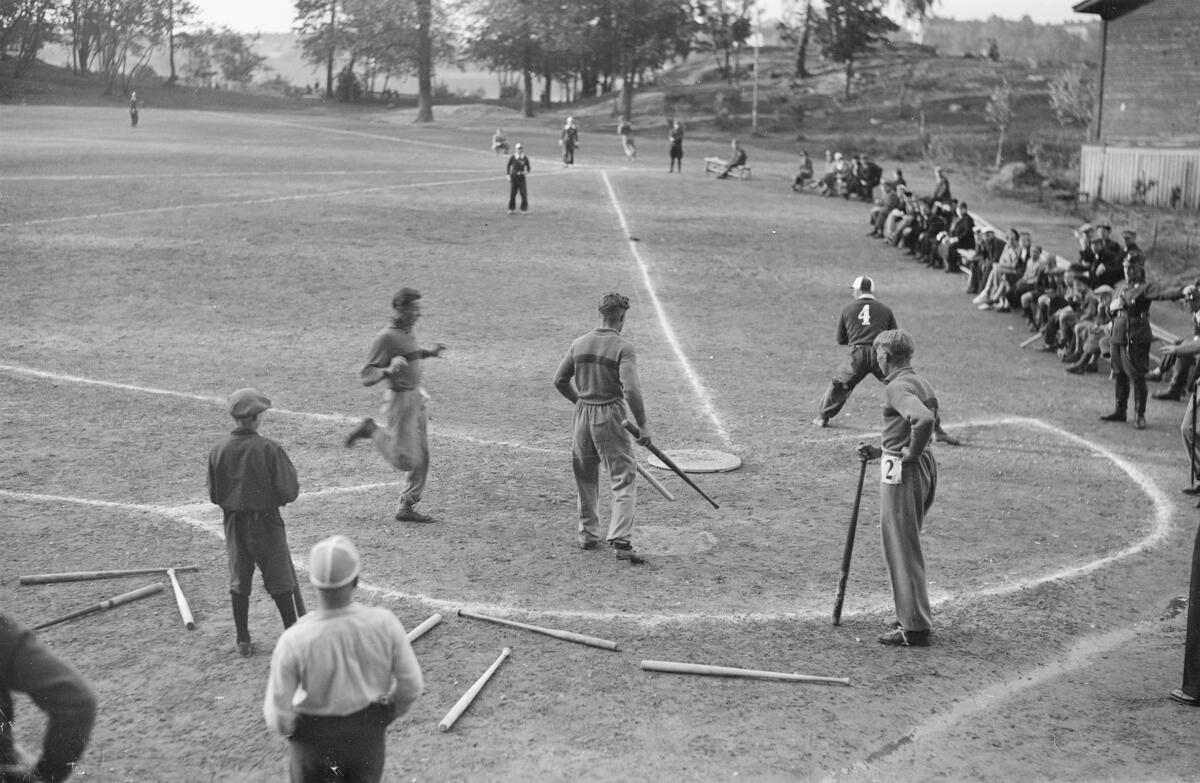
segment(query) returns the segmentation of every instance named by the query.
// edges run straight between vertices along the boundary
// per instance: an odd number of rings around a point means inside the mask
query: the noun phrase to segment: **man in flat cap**
[[[578,493],[578,513],[577,543],[584,551],[600,548],[599,513],[599,472],[602,463],[609,473],[612,498],[610,523],[604,540],[615,550],[617,560],[636,565],[646,561],[631,545],[636,505],[636,461],[631,436],[622,423],[630,414],[639,431],[638,444],[647,445],[651,439],[637,371],[636,354],[633,344],[621,335],[630,304],[628,297],[612,291],[603,295],[598,306],[601,325],[574,340],[556,370],[553,381],[559,392],[574,405],[572,436],[572,465]]]
[[[231,578],[230,589],[238,653],[245,657],[252,654],[252,645],[248,625],[249,598],[255,566],[260,570],[265,587],[277,606],[285,629],[293,625],[305,610],[296,581],[280,507],[295,500],[299,493],[297,473],[287,454],[279,444],[258,434],[260,415],[271,407],[271,401],[255,388],[242,388],[228,397],[229,412],[237,426],[226,441],[211,450],[208,465],[208,485],[211,502],[220,506],[224,513],[224,532]]]
[[[366,362],[360,371],[360,382],[367,387],[386,382],[381,411],[386,425],[380,426],[371,418],[364,419],[345,439],[347,449],[359,439],[371,439],[384,458],[398,470],[407,474],[395,520],[424,523],[436,521],[431,517],[416,511],[414,507],[422,498],[429,469],[429,452],[424,390],[421,386],[423,358],[439,357],[447,347],[439,342],[431,349],[420,348],[412,327],[420,316],[420,291],[407,287],[399,290],[391,300],[394,312],[392,323],[377,334],[368,350]]]
[[[273,654],[262,711],[268,726],[289,740],[291,782],[353,781],[376,783],[383,778],[387,725],[406,713],[423,691],[423,675],[401,621],[387,608],[366,606],[354,601],[362,559],[351,539],[338,535],[320,541],[311,552],[308,578],[318,593],[318,607],[280,637]]]

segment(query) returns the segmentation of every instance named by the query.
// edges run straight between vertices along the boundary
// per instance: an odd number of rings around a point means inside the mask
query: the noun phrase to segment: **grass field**
[[[231,426],[222,402],[232,389],[253,384],[275,401],[262,432],[284,444],[299,469],[303,495],[284,512],[297,562],[320,537],[346,532],[365,553],[363,601],[390,606],[410,629],[436,610],[447,620],[415,644],[429,687],[408,718],[392,728],[388,780],[1134,780],[1188,780],[1198,773],[1194,716],[1164,699],[1179,680],[1184,618],[1163,609],[1186,589],[1193,512],[1175,491],[1186,476],[1177,442],[1178,406],[1152,405],[1149,430],[1100,428],[1095,417],[1112,406],[1108,381],[1068,376],[1047,356],[1020,351],[1021,323],[973,310],[957,276],[930,273],[865,237],[865,206],[790,193],[791,158],[751,147],[752,181],[705,178],[702,157],[725,152],[725,143],[689,141],[683,175],[667,175],[665,140],[640,138],[641,160],[627,164],[616,137],[584,133],[576,168],[561,166],[552,132],[536,124],[505,124],[533,157],[530,215],[507,216],[503,160],[486,150],[493,123],[448,113],[434,126],[412,126],[392,115],[266,114],[146,110],[136,130],[118,109],[11,106],[1,114],[0,221],[0,498],[9,562],[0,582],[0,607],[30,625],[135,587],[140,580],[19,588],[18,574],[194,563],[202,570],[182,577],[200,626],[190,633],[180,626],[170,592],[40,634],[97,687],[103,710],[79,778],[98,781],[261,781],[283,779],[286,746],[263,727],[259,706],[278,621],[264,592],[251,599],[257,655],[245,661],[234,654],[219,510],[205,502],[204,457]],[[811,427],[816,401],[841,354],[832,333],[853,276],[867,273],[917,341],[916,366],[937,385],[947,426],[968,444],[938,453],[941,481],[924,542],[935,606],[935,647],[897,651],[874,644],[891,607],[878,541],[874,490],[866,491],[844,627],[830,628],[828,616],[858,471],[853,445],[876,438],[882,387],[868,380],[829,430]],[[651,563],[637,570],[573,548],[575,507],[568,453],[569,408],[549,380],[570,339],[594,325],[598,295],[614,288],[633,297],[626,333],[636,342],[655,441],[666,449],[701,447],[738,453],[742,470],[696,478],[722,505],[716,512],[667,473],[673,505],[642,487],[636,541]],[[342,449],[344,433],[379,402],[356,378],[369,339],[386,322],[391,292],[406,284],[424,292],[420,339],[450,346],[443,358],[426,363],[434,468],[423,509],[441,522],[417,527],[392,522],[398,477],[368,448]],[[849,677],[850,688],[644,674],[637,666],[645,657]],[[453,616],[459,606],[610,638],[622,648],[614,654]],[[506,644],[515,654],[450,734],[436,723]],[[37,709],[23,702],[17,723],[24,744],[37,746]]]

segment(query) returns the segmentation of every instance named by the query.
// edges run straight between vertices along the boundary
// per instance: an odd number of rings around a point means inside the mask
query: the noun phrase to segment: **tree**
[[[471,7],[470,19],[465,30],[467,56],[496,70],[521,73],[522,87],[522,112],[525,117],[533,117],[533,80],[534,68],[541,61],[542,43],[534,32],[534,21],[531,17],[535,0],[476,0]]]
[[[812,0],[805,0],[802,15],[797,7],[793,7],[789,16],[786,16],[777,23],[777,29],[783,42],[796,45],[795,74],[797,78],[804,79],[811,76],[806,67],[809,44],[812,32],[813,11]]]
[[[844,98],[850,100],[855,58],[871,50],[876,43],[886,39],[887,35],[899,29],[898,25],[884,15],[880,0],[827,0],[825,14],[815,20],[815,36],[826,59],[844,65],[846,78]]]
[[[736,83],[738,67],[736,61],[742,47],[751,35],[753,29],[751,15],[756,0],[690,0],[692,16],[699,35],[697,50],[712,52],[723,75],[731,85]]]
[[[211,39],[212,59],[220,69],[223,77],[226,81],[244,85],[251,81],[255,72],[260,69],[267,58],[254,53],[252,44],[258,40],[258,34],[248,40],[242,35],[227,28],[223,28]]]
[[[339,26],[339,0],[295,0],[296,21],[300,38],[302,56],[310,62],[326,64],[326,99],[333,100],[334,78],[334,62],[337,52],[346,48]]]
[[[176,30],[187,25],[190,20],[195,16],[198,10],[194,5],[186,0],[164,0],[165,4],[166,30],[168,44],[169,66],[170,72],[166,84],[175,84],[177,80],[176,63]]]
[[[16,50],[16,61],[13,74],[15,78],[20,78],[24,70],[35,60],[43,45],[56,39],[55,30],[59,22],[59,3],[54,0],[0,0],[0,59],[12,49]]]
[[[1051,104],[1061,125],[1066,126],[1074,124],[1086,125],[1090,122],[1095,102],[1095,86],[1090,77],[1088,68],[1082,65],[1073,65],[1058,73],[1049,83],[1049,95]]]
[[[433,122],[432,99],[433,49],[432,44],[432,0],[416,0],[418,37],[417,45],[418,95],[418,109],[416,122]]]
[[[1001,82],[992,89],[986,111],[987,121],[998,130],[998,137],[995,166],[998,170],[1001,166],[1003,161],[1003,146],[1006,140],[1008,130],[1012,122],[1014,93],[1006,78],[1002,78]]]

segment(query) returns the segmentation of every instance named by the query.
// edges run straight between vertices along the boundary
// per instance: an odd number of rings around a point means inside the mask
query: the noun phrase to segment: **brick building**
[[[1097,94],[1089,141],[1082,148],[1080,190],[1089,197],[1119,203],[1140,202],[1158,206],[1200,209],[1200,0],[1083,0],[1072,7],[1076,12],[1098,15],[1102,25]]]

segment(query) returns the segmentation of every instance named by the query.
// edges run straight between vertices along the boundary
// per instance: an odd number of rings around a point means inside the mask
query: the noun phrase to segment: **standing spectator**
[[[243,388],[232,393],[228,399],[229,412],[237,425],[228,439],[212,449],[209,456],[207,481],[211,502],[221,507],[224,515],[224,531],[230,576],[230,590],[238,653],[243,656],[252,655],[252,643],[248,625],[249,600],[255,566],[260,570],[264,585],[276,605],[285,629],[290,628],[305,611],[299,592],[280,508],[298,498],[299,487],[296,469],[279,443],[259,435],[260,415],[271,407],[270,400],[254,388]]]
[[[130,93],[130,102],[129,109],[132,127],[137,127],[139,119],[139,114],[137,94],[135,90]]]
[[[528,210],[528,202],[526,176],[531,170],[530,160],[526,157],[522,143],[517,143],[513,155],[509,157],[506,167],[507,176],[510,184],[510,195],[508,203],[508,214],[513,214],[516,207],[516,200],[519,193],[520,196],[520,211],[525,214]]]
[[[419,291],[406,287],[399,290],[392,299],[394,314],[391,324],[377,334],[368,350],[366,362],[360,371],[360,380],[365,387],[386,381],[381,410],[387,425],[380,428],[372,418],[366,418],[346,437],[345,446],[349,449],[357,439],[371,439],[382,456],[398,470],[407,474],[395,520],[423,523],[435,522],[433,518],[417,511],[414,507],[423,497],[430,462],[424,390],[421,386],[423,359],[440,357],[447,347],[438,342],[433,349],[421,348],[412,329],[421,314]]]
[[[1145,413],[1147,398],[1146,374],[1149,368],[1149,351],[1153,336],[1149,318],[1149,309],[1154,299],[1181,299],[1182,289],[1167,289],[1146,282],[1144,262],[1130,238],[1127,242],[1127,254],[1123,260],[1124,280],[1115,290],[1109,308],[1113,318],[1111,336],[1112,369],[1115,386],[1115,406],[1113,412],[1100,417],[1102,421],[1121,422],[1127,421],[1127,409],[1131,386],[1133,391],[1135,411],[1134,427],[1140,430],[1146,427]]]
[[[747,159],[747,155],[744,149],[736,138],[731,140],[731,158],[724,170],[717,178],[728,179],[730,173],[733,169],[745,166]]]
[[[873,278],[863,275],[855,278],[850,286],[854,301],[843,308],[838,321],[836,339],[838,345],[849,346],[850,350],[836,369],[820,403],[818,415],[812,423],[823,429],[842,409],[856,386],[870,374],[882,380],[883,376],[875,365],[873,344],[876,337],[886,330],[894,330],[898,328],[893,312],[889,307],[875,298]]]
[[[680,122],[676,119],[671,121],[671,125],[668,132],[669,148],[669,156],[670,164],[669,173],[677,171],[681,173],[682,167],[684,131]]]
[[[97,709],[96,699],[92,691],[76,671],[41,645],[31,631],[4,614],[0,614],[0,780],[24,783],[58,783],[70,777],[90,738]],[[14,691],[25,694],[47,715],[40,756],[32,767],[26,767],[18,752],[14,736],[15,715],[12,695]]]
[[[623,114],[619,119],[617,127],[617,132],[621,140],[623,151],[629,161],[636,161],[636,148],[633,136],[633,126]]]
[[[384,774],[387,725],[406,713],[423,691],[423,675],[401,621],[384,607],[367,607],[353,600],[362,560],[355,546],[347,537],[338,535],[322,540],[311,551],[309,577],[318,594],[318,607],[280,637],[273,654],[262,712],[268,726],[289,740],[291,780],[297,783],[344,781],[378,783]]]
[[[491,147],[495,154],[509,154],[510,150],[507,140],[502,128],[497,128],[492,138]]]
[[[586,551],[599,548],[599,470],[602,463],[609,473],[612,493],[611,519],[606,538],[619,560],[636,565],[645,561],[631,546],[636,504],[636,460],[630,435],[621,422],[627,418],[626,403],[639,431],[638,444],[650,443],[650,432],[640,387],[634,345],[621,335],[630,301],[620,293],[606,293],[598,303],[601,326],[575,339],[555,372],[554,383],[559,392],[575,405],[572,441],[572,465],[578,493],[578,545]]]
[[[937,464],[928,446],[938,418],[937,396],[932,386],[910,366],[915,344],[910,335],[902,330],[889,330],[880,334],[874,342],[877,365],[886,378],[883,412],[882,447],[861,443],[856,450],[861,459],[872,460],[882,458],[880,492],[880,521],[885,563],[891,582],[898,626],[877,639],[884,645],[928,647],[930,643],[932,619],[920,535],[925,517],[934,500],[937,483]]]
[[[940,207],[947,210],[953,209],[953,203],[949,181],[941,167],[935,167],[935,186],[931,199],[936,207]]]
[[[792,186],[793,191],[800,192],[807,187],[813,178],[814,173],[812,160],[806,150],[801,150],[798,168]]]
[[[574,165],[575,159],[575,152],[579,147],[579,133],[578,128],[573,117],[568,117],[560,135],[559,145],[563,148],[563,156],[564,166]]]

